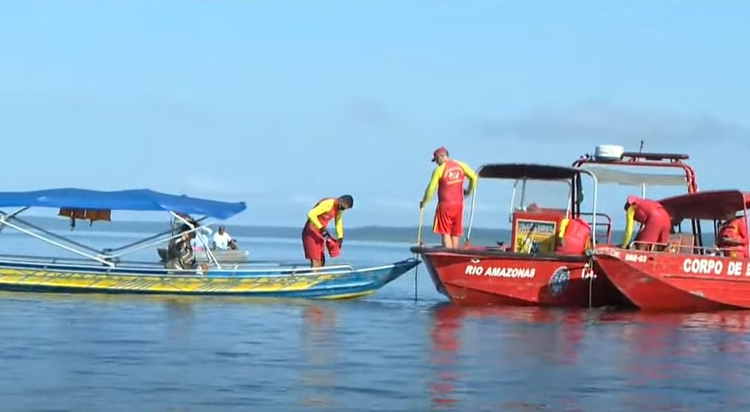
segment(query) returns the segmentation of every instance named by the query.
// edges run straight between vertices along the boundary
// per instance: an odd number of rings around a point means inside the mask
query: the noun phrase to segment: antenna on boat
[[[642,154],[643,153],[644,141],[645,140],[640,140],[639,154]]]

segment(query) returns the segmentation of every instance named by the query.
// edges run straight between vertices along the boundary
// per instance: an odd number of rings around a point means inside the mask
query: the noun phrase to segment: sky
[[[0,2],[0,132],[4,191],[76,186],[103,190],[142,188],[248,203],[248,210],[232,220],[244,224],[302,226],[307,211],[318,199],[349,193],[355,197],[355,209],[346,213],[347,226],[418,224],[418,204],[432,170],[431,153],[445,145],[453,157],[477,168],[485,163],[534,162],[567,165],[599,144],[618,144],[635,151],[643,138],[646,151],[690,153],[701,189],[742,188],[747,182],[746,156],[750,147],[750,45],[750,1],[505,1],[373,0],[167,1],[6,1]],[[477,225],[506,224],[511,182],[492,182],[477,195]],[[621,214],[625,192],[601,198],[599,207]]]

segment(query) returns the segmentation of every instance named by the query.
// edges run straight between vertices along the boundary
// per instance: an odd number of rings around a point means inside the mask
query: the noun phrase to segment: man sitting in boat
[[[336,199],[332,198],[321,199],[308,213],[307,219],[302,232],[302,240],[305,258],[309,260],[312,267],[322,267],[325,263],[325,250],[327,242],[336,242],[336,245],[329,245],[329,252],[337,253],[339,248],[342,246],[344,237],[343,224],[343,212],[353,207],[353,197],[350,195],[344,195]],[[335,227],[337,240],[332,240],[327,228],[327,224],[333,219],[335,222]]]
[[[725,216],[725,221],[720,226],[717,237],[717,245],[722,251],[724,256],[736,258],[748,258],[747,250],[748,242],[748,230],[745,216],[736,216],[734,211]]]
[[[237,249],[236,241],[227,233],[224,226],[219,226],[217,233],[213,235],[213,240],[214,248],[221,250],[233,250]]]
[[[181,229],[181,235],[178,237],[170,240],[167,250],[165,262],[165,269],[182,270],[193,269],[197,267],[196,261],[193,253],[193,249],[191,245],[191,241],[195,236],[195,232],[191,232],[190,225],[184,224]]]
[[[662,250],[668,243],[670,233],[672,229],[672,220],[669,214],[662,206],[659,202],[634,196],[629,196],[624,206],[626,213],[626,226],[622,246],[624,248],[628,247],[632,234],[634,222],[640,223],[640,229],[635,239],[635,249],[642,250]]]

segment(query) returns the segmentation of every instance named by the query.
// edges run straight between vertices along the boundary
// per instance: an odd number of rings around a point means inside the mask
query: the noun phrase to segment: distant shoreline
[[[408,243],[416,242],[418,227],[414,226],[359,226],[359,227],[345,227],[345,235],[348,240]],[[95,222],[91,225],[86,221],[77,221],[75,231],[79,233],[85,233],[120,232],[138,234],[155,234],[169,230],[168,222],[134,221]],[[237,225],[226,225],[229,233],[236,237],[275,238],[299,238],[301,234],[301,228],[284,226],[261,226],[236,224]],[[510,242],[511,229],[475,228],[471,232],[471,239],[473,244],[495,244],[499,241]],[[61,233],[70,232],[70,221],[63,218],[36,216],[27,216],[23,220],[47,230]],[[440,243],[440,238],[432,232],[431,227],[425,226],[422,231],[423,242],[430,244]],[[622,236],[622,230],[613,230],[611,239],[617,243]],[[4,230],[17,232],[10,227]],[[708,235],[708,231],[703,234]]]

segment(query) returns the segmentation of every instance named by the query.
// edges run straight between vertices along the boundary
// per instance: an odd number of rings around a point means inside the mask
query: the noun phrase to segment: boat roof
[[[102,191],[72,188],[60,188],[23,192],[0,192],[0,207],[44,207],[101,210],[144,211],[168,211],[202,215],[217,219],[226,219],[245,210],[247,205],[243,202],[227,202],[167,194],[147,189],[142,189],[111,191]]]
[[[687,219],[710,220],[718,220],[723,219],[730,213],[735,213],[739,211],[743,211],[750,206],[750,193],[737,190],[718,190],[716,191],[706,191],[666,198],[659,201],[663,206],[672,216]]]
[[[648,186],[687,186],[687,178],[685,174],[647,173],[632,172],[621,170],[616,170],[610,167],[600,166],[590,166],[584,163],[581,168],[589,171],[595,175],[598,182],[623,185],[628,186],[639,186],[643,185]],[[623,166],[621,163],[613,166]],[[634,163],[633,166],[639,166]]]
[[[571,179],[581,173],[581,169],[565,166],[538,164],[510,163],[504,163],[500,164],[486,164],[481,166],[477,173],[480,178],[503,179],[521,179],[554,180]]]

